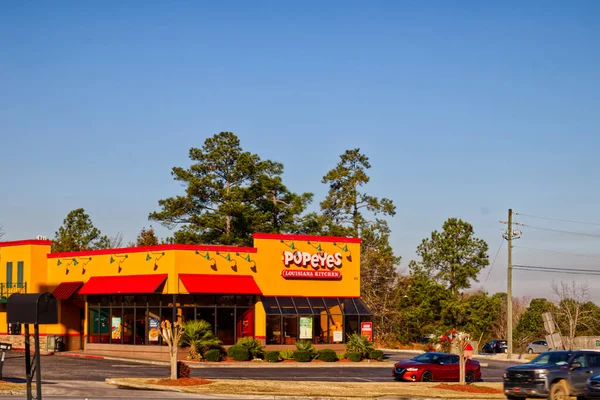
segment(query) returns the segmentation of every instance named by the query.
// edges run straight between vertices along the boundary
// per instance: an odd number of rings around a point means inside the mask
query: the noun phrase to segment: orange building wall
[[[360,297],[360,239],[285,235],[255,234],[254,248],[218,246],[170,245],[139,248],[127,248],[69,253],[50,254],[50,241],[29,244],[34,241],[13,242],[7,246],[0,243],[0,282],[6,278],[6,261],[13,261],[13,282],[16,282],[17,261],[24,261],[24,280],[27,284],[27,293],[51,292],[62,282],[87,282],[91,277],[160,274],[169,274],[163,292],[165,294],[188,293],[177,275],[181,273],[196,274],[238,275],[252,276],[264,295],[277,296]],[[313,254],[340,254],[342,264],[331,269],[342,275],[340,279],[284,279],[281,271],[331,271],[326,267],[313,268],[310,264],[305,266],[284,265],[283,255],[285,251]],[[40,334],[57,334],[74,337],[79,335],[80,319],[78,308],[70,302],[59,301],[60,324],[40,326]],[[265,334],[265,312],[258,295],[255,310],[255,335],[262,338]],[[0,311],[0,334],[6,325],[6,313]],[[84,326],[87,333],[88,324],[86,319]]]

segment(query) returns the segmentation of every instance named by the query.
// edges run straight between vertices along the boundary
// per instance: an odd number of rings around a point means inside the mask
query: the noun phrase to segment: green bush
[[[265,357],[266,361],[271,362],[277,362],[279,361],[280,355],[279,351],[267,351]]]
[[[330,349],[324,349],[317,352],[317,359],[327,362],[333,362],[337,360],[337,357],[336,352]]]
[[[349,352],[347,353],[346,354],[346,358],[351,361],[354,362],[360,362],[362,357],[361,353],[357,352]]]
[[[209,350],[204,354],[204,358],[208,361],[214,362],[218,362],[221,361],[221,353],[220,349],[213,349]]]
[[[279,356],[280,356],[282,360],[290,360],[294,358],[294,351],[289,349],[285,349],[287,350],[282,350],[279,352]]]
[[[382,361],[384,356],[384,352],[380,350],[373,350],[368,353],[369,359],[380,361]]]
[[[373,343],[368,341],[366,337],[356,333],[348,335],[346,345],[346,353],[360,353],[363,358],[368,357],[370,351],[373,350]]]
[[[306,351],[313,352],[314,350],[313,344],[311,341],[307,340],[300,340],[302,341],[297,341],[295,345],[296,346],[296,350],[301,351]]]
[[[264,356],[265,348],[261,344],[259,340],[252,337],[244,337],[238,340],[237,345],[246,347],[250,353],[253,358],[263,358]]]
[[[249,351],[248,348],[240,345],[234,345],[229,348],[227,352],[228,356],[232,358],[236,361],[249,361],[251,356]]]
[[[312,352],[304,350],[298,350],[294,352],[294,359],[299,362],[310,362],[312,359]]]
[[[344,352],[338,352],[340,353],[336,353],[337,358],[340,360],[346,359],[346,353]]]

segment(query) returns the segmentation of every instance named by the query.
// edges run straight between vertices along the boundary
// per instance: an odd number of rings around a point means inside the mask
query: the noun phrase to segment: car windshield
[[[538,365],[547,364],[562,365],[566,365],[569,358],[571,354],[568,352],[547,352],[541,354],[533,360],[532,359],[531,364],[540,364]]]
[[[442,355],[435,353],[424,353],[413,358],[412,360],[417,361],[423,363],[436,363],[440,359]]]

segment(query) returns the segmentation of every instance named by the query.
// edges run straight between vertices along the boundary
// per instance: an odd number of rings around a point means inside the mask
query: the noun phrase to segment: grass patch
[[[456,398],[464,398],[464,393],[446,387],[440,388],[438,383],[405,382],[394,382],[390,376],[390,382],[316,382],[257,380],[245,380],[239,381],[214,379],[211,383],[197,386],[180,386],[175,389],[179,391],[191,393],[237,395],[264,395],[285,396],[291,393],[299,397],[341,397],[368,398],[387,396],[399,396],[406,397],[415,396],[443,398],[447,399]],[[164,386],[155,385],[157,379],[141,378],[113,378],[106,381],[111,384],[121,386],[128,386],[140,388],[169,390]],[[494,399],[503,399],[504,395],[501,391],[502,383],[489,382],[491,383],[478,383],[476,388],[488,388],[489,392],[469,392],[469,398]]]

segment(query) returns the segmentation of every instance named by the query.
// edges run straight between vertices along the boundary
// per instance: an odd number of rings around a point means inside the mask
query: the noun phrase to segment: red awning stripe
[[[62,300],[66,300],[70,298],[83,284],[83,282],[63,282],[54,289],[52,293],[57,299]]]
[[[137,294],[156,293],[159,287],[163,284],[167,277],[167,274],[153,274],[151,275],[137,275],[115,276],[111,276],[91,277],[79,291],[79,294],[91,295],[112,294]]]
[[[179,274],[179,278],[189,293],[196,294],[228,294],[251,295],[261,295],[262,293],[252,276],[248,275],[228,275],[206,274]]]

